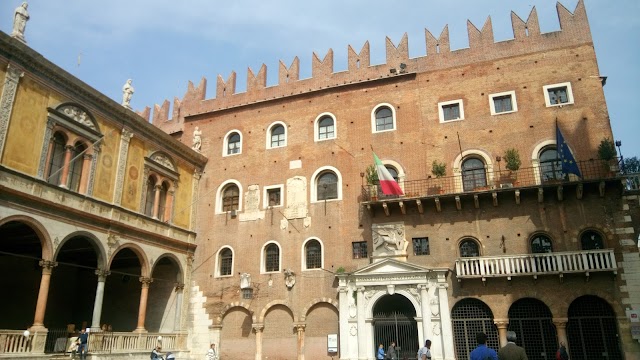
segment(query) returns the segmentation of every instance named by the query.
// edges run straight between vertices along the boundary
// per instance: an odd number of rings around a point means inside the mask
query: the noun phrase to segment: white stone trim
[[[225,134],[223,144],[222,155],[223,157],[239,155],[242,154],[243,144],[243,135],[241,131],[236,129],[234,129],[229,131]],[[237,133],[240,137],[240,145],[239,152],[234,154],[229,154],[228,151],[229,138],[233,133]]]
[[[263,186],[263,209],[268,209],[269,207],[268,190],[275,189],[280,189],[280,195],[281,193],[280,200],[280,205],[272,206],[270,207],[274,208],[279,207],[283,207],[284,205],[285,200],[284,195],[284,184],[279,184],[275,185]]]
[[[338,178],[337,193],[337,199],[327,199],[326,202],[337,201],[342,200],[342,177],[340,172],[337,168],[330,166],[324,166],[317,169],[313,174],[311,178],[310,191],[310,203],[317,203],[326,201],[324,200],[317,200],[317,179],[320,174],[324,172],[329,171],[333,172]]]
[[[393,131],[397,130],[397,119],[395,107],[388,103],[381,103],[373,107],[371,114],[371,125],[372,133],[379,133]],[[382,130],[378,131],[376,125],[376,111],[382,107],[386,107],[390,109],[392,114],[393,125],[393,129]]]
[[[329,112],[325,112],[320,114],[319,114],[314,121],[314,141],[317,142],[337,139],[338,135],[338,133],[337,120],[335,115]],[[319,136],[319,121],[325,117],[329,117],[333,119],[334,135],[332,138],[320,139]]]
[[[552,146],[557,148],[557,144],[556,140],[545,140],[538,143],[534,148],[531,155],[531,159],[534,175],[534,180],[536,185],[540,185],[542,181],[541,177],[540,162],[539,158],[541,153],[543,149]]]
[[[490,107],[491,115],[499,115],[513,113],[518,111],[515,91],[507,91],[505,92],[497,93],[489,95],[489,103]],[[504,96],[510,96],[511,98],[512,106],[512,110],[510,111],[496,112],[494,99],[498,97],[502,97]]]
[[[269,125],[267,129],[266,134],[266,149],[274,149],[279,148],[286,147],[288,142],[288,131],[287,126],[284,122],[280,121],[276,121]],[[272,147],[271,144],[271,133],[273,128],[278,125],[282,125],[284,128],[284,145],[276,147]]]
[[[260,274],[267,274],[280,273],[283,267],[282,260],[282,247],[276,240],[272,240],[267,242],[263,245],[261,249],[260,264]],[[275,244],[278,248],[279,252],[279,256],[278,271],[266,271],[266,247],[271,244]]]
[[[320,238],[316,237],[310,237],[303,241],[301,249],[301,271],[322,271],[325,267],[324,261],[325,259],[325,248],[324,244]],[[321,264],[320,268],[308,269],[306,266],[306,251],[305,251],[307,243],[312,240],[316,240],[320,243],[321,251]]]
[[[224,278],[233,277],[234,273],[235,263],[236,258],[234,249],[230,246],[228,245],[224,245],[216,252],[215,263],[214,277],[217,278]],[[220,259],[221,253],[221,252],[226,249],[232,250],[231,251],[232,255],[231,274],[229,275],[221,275],[220,269],[221,263]]]
[[[463,160],[469,157],[475,156],[480,158],[484,161],[485,165],[487,185],[488,186],[493,183],[493,174],[494,176],[493,163],[490,155],[483,150],[477,149],[470,149],[464,151],[455,158],[453,165],[453,171],[455,178],[455,184],[456,192],[462,192],[463,188],[461,165]]]
[[[572,91],[572,87],[570,82],[561,83],[546,85],[543,86],[543,90],[545,101],[546,107],[553,107],[574,104],[574,99]],[[567,102],[558,104],[551,104],[549,96],[548,90],[554,88],[558,88],[561,87],[567,87]]]
[[[222,210],[223,205],[222,198],[224,188],[228,185],[234,184],[238,187],[239,191],[238,211],[242,211],[243,199],[243,189],[241,183],[237,180],[233,179],[229,179],[220,184],[217,190],[216,195],[215,210],[215,214],[226,214],[226,212]]]
[[[461,121],[465,119],[464,113],[464,109],[463,100],[461,99],[457,99],[455,100],[447,101],[443,102],[439,102],[438,105],[439,122],[442,123],[448,123],[452,122]],[[456,119],[445,120],[444,115],[443,106],[449,105],[453,105],[451,104],[458,104],[460,109],[460,117]]]

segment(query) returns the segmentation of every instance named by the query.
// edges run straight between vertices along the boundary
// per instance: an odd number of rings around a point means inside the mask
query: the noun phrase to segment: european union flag
[[[562,173],[569,174],[574,174],[578,176],[578,177],[582,177],[581,173],[575,159],[564,138],[556,122],[556,129],[557,147],[558,155],[560,159],[561,163]]]

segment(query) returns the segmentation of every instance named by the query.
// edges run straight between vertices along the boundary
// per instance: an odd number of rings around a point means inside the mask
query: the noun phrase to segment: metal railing
[[[534,275],[532,276],[575,273],[584,273],[606,271],[618,271],[613,250],[608,248],[603,250],[593,250],[515,255],[489,256],[462,258],[456,259],[456,275],[457,279],[473,278],[504,277]]]
[[[557,167],[557,163],[521,168],[515,171],[505,170],[487,171],[483,174],[476,173],[468,176],[460,174],[443,177],[401,181],[400,184],[404,191],[404,196],[390,195],[383,195],[379,184],[363,185],[361,200],[365,202],[401,198],[430,197],[450,194],[471,193],[501,189],[533,187],[556,185],[565,183],[588,182],[619,178],[625,183],[625,187],[637,189],[640,184],[639,174],[622,174],[617,164],[609,161],[592,159],[577,162],[582,178],[572,174],[565,174]]]

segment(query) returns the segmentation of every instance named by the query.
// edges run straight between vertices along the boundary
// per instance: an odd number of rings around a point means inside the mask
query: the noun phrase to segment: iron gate
[[[67,328],[49,328],[46,336],[45,347],[45,353],[63,352],[64,353],[67,349],[66,345],[67,345],[68,332]],[[56,349],[56,342],[62,342],[58,344],[58,348]],[[65,340],[58,340],[63,339]]]
[[[414,318],[410,317],[405,314],[396,312],[390,313],[381,313],[374,315],[373,321],[374,327],[374,332],[375,348],[371,351],[375,351],[379,344],[383,344],[386,350],[393,340],[396,344],[397,359],[411,358],[415,358],[417,353],[419,344],[417,324]]]

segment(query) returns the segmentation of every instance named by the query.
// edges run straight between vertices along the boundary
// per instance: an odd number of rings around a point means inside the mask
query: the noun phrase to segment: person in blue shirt
[[[495,350],[487,347],[486,343],[487,339],[487,335],[481,332],[476,334],[476,338],[478,345],[470,354],[470,360],[498,360],[497,354]]]
[[[88,348],[88,335],[89,335],[83,327],[78,337],[79,346],[78,348],[78,352],[80,355],[80,359],[86,359]]]
[[[377,353],[377,359],[381,360],[385,358],[385,353],[383,344],[382,343],[378,345],[380,346],[379,347]]]

